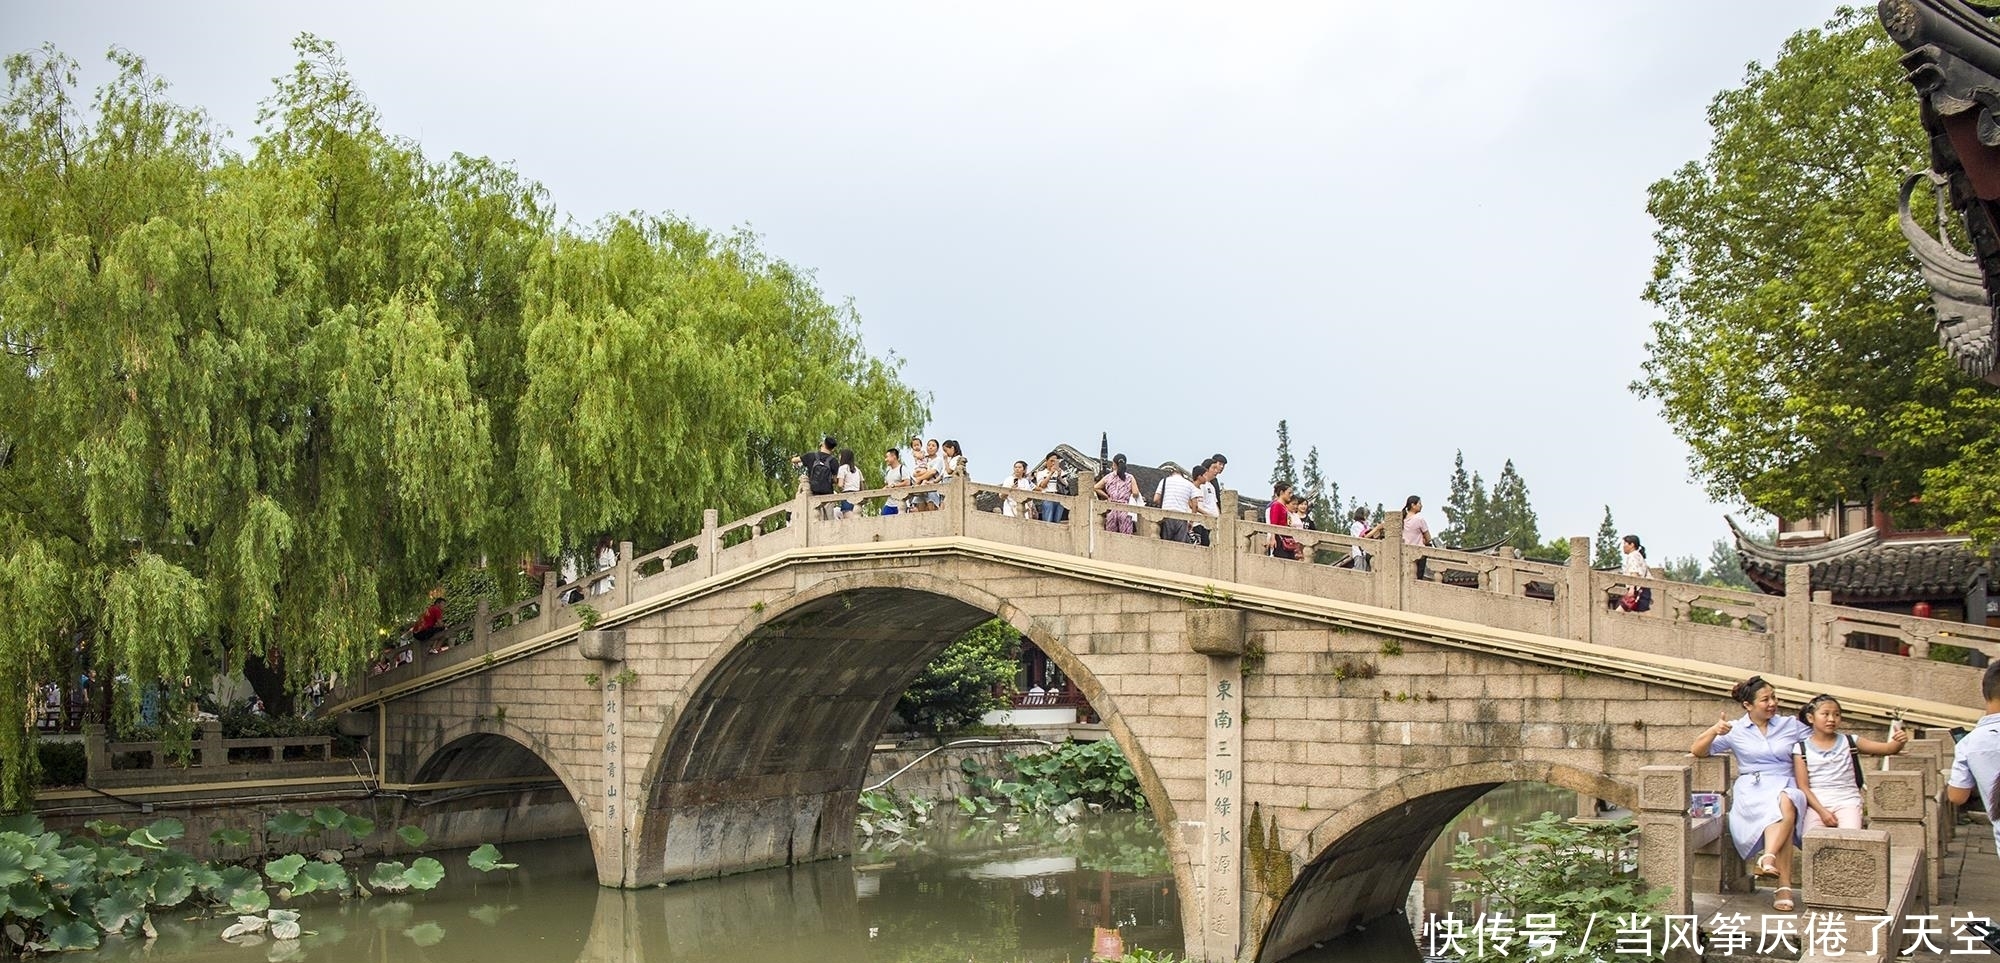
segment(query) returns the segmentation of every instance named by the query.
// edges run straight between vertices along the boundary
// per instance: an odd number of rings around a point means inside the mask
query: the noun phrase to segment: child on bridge
[[[1900,753],[1908,743],[1910,733],[1897,727],[1886,742],[1839,733],[1841,706],[1833,696],[1821,693],[1799,710],[1799,719],[1812,727],[1812,733],[1793,747],[1794,778],[1804,791],[1808,806],[1804,828],[1863,829],[1861,755],[1882,756]]]

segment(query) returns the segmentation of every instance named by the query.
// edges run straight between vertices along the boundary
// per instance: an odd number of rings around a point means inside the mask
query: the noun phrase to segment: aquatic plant
[[[1636,827],[1629,821],[1575,823],[1546,811],[1507,840],[1477,839],[1457,844],[1449,865],[1461,877],[1454,880],[1453,903],[1471,905],[1475,919],[1502,916],[1523,921],[1530,914],[1547,914],[1547,929],[1564,934],[1542,959],[1590,961],[1614,958],[1647,959],[1619,943],[1622,923],[1604,925],[1609,921],[1637,920],[1645,926],[1665,894],[1648,890],[1633,868]],[[1505,959],[1508,947],[1473,938],[1469,932],[1456,948],[1468,962]],[[1519,937],[1512,944],[1516,956],[1525,944]]]

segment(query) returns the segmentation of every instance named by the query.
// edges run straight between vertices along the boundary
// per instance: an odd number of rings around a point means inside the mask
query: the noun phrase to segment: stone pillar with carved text
[[[1208,656],[1204,694],[1205,774],[1206,791],[1202,816],[1202,915],[1199,940],[1190,932],[1190,949],[1199,944],[1203,958],[1220,961],[1235,959],[1242,942],[1243,894],[1243,861],[1241,779],[1242,743],[1242,656],[1245,633],[1244,613],[1233,608],[1192,609],[1187,616],[1189,642],[1194,651]]]

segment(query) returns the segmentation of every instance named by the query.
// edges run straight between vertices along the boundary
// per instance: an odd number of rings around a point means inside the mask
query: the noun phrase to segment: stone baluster
[[[1094,487],[1096,479],[1090,472],[1079,472],[1077,478],[1077,501],[1068,522],[1071,539],[1070,549],[1072,554],[1082,557],[1092,557],[1096,533],[1101,523],[1097,516],[1099,507],[1095,501]]]
[[[1793,562],[1785,567],[1785,594],[1781,605],[1782,617],[1781,639],[1783,656],[1777,667],[1787,675],[1809,681],[1813,680],[1811,652],[1811,585],[1810,566]]]
[[[1691,781],[1691,767],[1684,765],[1642,767],[1639,771],[1639,868],[1641,877],[1653,887],[1669,890],[1661,909],[1665,914],[1682,915],[1692,913],[1693,862],[1687,813]]]
[[[89,723],[84,726],[84,742],[86,753],[86,784],[94,786],[98,777],[111,771],[106,730],[102,724]]]
[[[1225,581],[1236,581],[1238,577],[1238,560],[1244,549],[1240,533],[1239,494],[1234,488],[1221,492],[1219,507],[1220,516],[1211,526],[1211,550],[1214,578]]]
[[[800,528],[798,542],[801,547],[813,545],[815,521],[813,517],[812,496],[807,493],[796,496],[788,513],[789,517],[788,524],[797,526]],[[761,524],[754,528],[761,529]]]
[[[1407,570],[1406,547],[1403,542],[1404,512],[1399,510],[1386,513],[1383,525],[1385,534],[1381,541],[1380,557],[1374,572],[1375,582],[1374,602],[1377,606],[1401,610],[1404,606],[1404,594],[1406,582],[1413,577],[1413,573]]]
[[[711,576],[717,573],[717,556],[720,550],[719,531],[719,513],[717,509],[710,508],[703,511],[703,526],[697,551],[701,560],[702,573]]]
[[[1802,850],[1802,904],[1810,910],[1841,911],[1872,915],[1886,914],[1889,905],[1891,866],[1891,844],[1889,834],[1880,830],[1819,829],[1805,835]]]
[[[215,720],[199,722],[199,753],[197,767],[218,767],[227,765],[228,760],[220,722]],[[282,761],[282,749],[273,749],[273,762]]]
[[[634,574],[633,555],[634,547],[631,541],[621,541],[618,545],[618,556],[613,575],[615,582],[613,589],[617,605],[622,607],[632,602]]]
[[[490,626],[492,618],[489,598],[481,597],[477,602],[474,615],[471,636],[471,641],[475,649],[484,649],[490,636]]]
[[[560,606],[558,588],[560,575],[555,571],[544,572],[542,591],[540,592],[538,614],[535,624],[537,633],[554,629],[557,612]]]
[[[970,509],[971,497],[970,486],[966,479],[962,477],[944,486],[945,501],[941,509],[945,512],[949,535],[962,536],[966,533],[966,520]]]
[[[1929,856],[1932,831],[1927,824],[1933,808],[1927,793],[1928,782],[1922,772],[1913,769],[1867,773],[1865,782],[1866,810],[1870,826],[1887,834],[1892,852],[1899,854],[1921,852],[1926,854],[1923,871],[1930,892],[1936,892],[1937,864]]]
[[[1592,540],[1586,537],[1573,537],[1569,539],[1570,548],[1566,572],[1566,584],[1562,594],[1561,608],[1566,622],[1565,637],[1579,641],[1591,641],[1593,617],[1592,578]]]

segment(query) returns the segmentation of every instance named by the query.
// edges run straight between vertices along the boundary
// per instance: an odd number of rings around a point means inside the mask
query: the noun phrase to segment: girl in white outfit
[[[1882,756],[1900,753],[1908,743],[1909,732],[1897,728],[1886,742],[1840,733],[1841,707],[1832,695],[1819,695],[1805,705],[1798,714],[1801,720],[1812,726],[1812,733],[1793,747],[1793,763],[1796,783],[1804,790],[1808,808],[1803,828],[1862,829],[1863,823],[1860,755]]]

